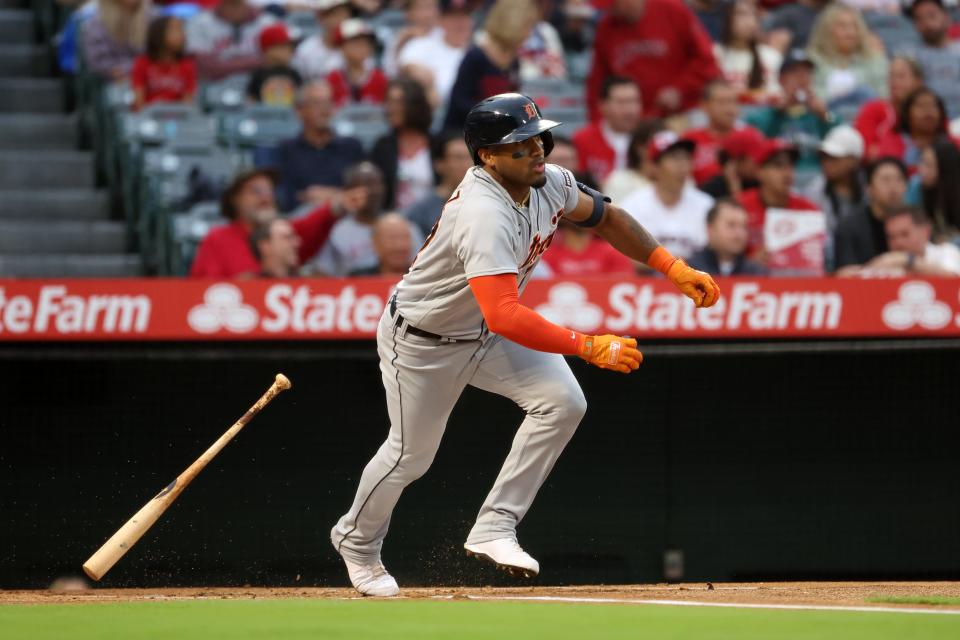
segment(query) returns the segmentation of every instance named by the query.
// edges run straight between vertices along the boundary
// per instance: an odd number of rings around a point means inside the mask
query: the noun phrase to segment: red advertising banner
[[[174,279],[56,280],[0,280],[0,341],[36,341],[362,339],[372,338],[395,281],[367,278],[225,281]],[[823,278],[719,279],[723,295],[717,306],[698,310],[667,281],[652,278],[620,279],[533,280],[521,300],[554,322],[585,332],[634,335],[643,340],[662,338],[764,338],[960,336],[960,279],[889,279],[867,280]]]

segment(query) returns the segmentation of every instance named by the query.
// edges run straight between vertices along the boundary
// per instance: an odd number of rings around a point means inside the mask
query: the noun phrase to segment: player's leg
[[[516,541],[516,527],[531,505],[539,489],[580,422],[586,409],[586,402],[580,387],[563,356],[534,351],[506,340],[499,340],[484,356],[470,384],[479,388],[510,398],[526,412],[526,416],[515,436],[511,450],[490,493],[487,497],[467,540],[469,546],[503,539]]]
[[[378,349],[391,426],[387,439],[364,469],[353,505],[331,532],[331,541],[343,557],[355,563],[367,564],[379,561],[380,550],[389,525],[391,514],[404,488],[425,473],[434,459],[449,415],[476,367],[477,343],[438,344],[431,340],[411,335],[399,336],[389,317],[385,315],[378,328]]]

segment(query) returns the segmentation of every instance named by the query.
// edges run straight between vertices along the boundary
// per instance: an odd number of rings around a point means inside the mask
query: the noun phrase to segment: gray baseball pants
[[[344,557],[363,564],[378,559],[394,508],[404,488],[428,470],[439,447],[450,413],[467,384],[507,397],[519,405],[527,414],[513,440],[513,445],[466,541],[472,544],[508,537],[516,539],[516,527],[525,515],[545,479],[585,413],[587,401],[563,356],[535,351],[491,334],[479,341],[447,343],[406,333],[404,323],[395,323],[388,309],[380,320],[377,343],[391,426],[388,437],[363,471],[354,503],[330,533],[333,544]]]

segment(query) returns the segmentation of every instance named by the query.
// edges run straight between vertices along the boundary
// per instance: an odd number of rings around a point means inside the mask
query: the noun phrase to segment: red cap
[[[647,149],[649,160],[655,163],[666,153],[675,148],[683,148],[689,152],[692,153],[696,145],[694,141],[689,139],[679,137],[674,131],[666,130],[656,134],[650,139]]]
[[[262,29],[259,35],[259,42],[260,50],[264,51],[272,47],[284,45],[288,45],[292,42],[286,27],[283,23],[274,23]]]
[[[766,140],[762,133],[752,127],[742,127],[731,132],[724,140],[721,145],[721,149],[730,158],[740,158],[752,155],[752,150],[765,144]]]
[[[764,164],[770,160],[777,154],[781,152],[787,152],[795,164],[799,157],[798,147],[784,139],[774,139],[766,140],[763,144],[754,146],[750,151],[749,155],[754,162],[759,166]]]

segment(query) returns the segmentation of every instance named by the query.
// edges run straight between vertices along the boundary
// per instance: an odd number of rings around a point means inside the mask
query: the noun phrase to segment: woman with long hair
[[[877,98],[864,103],[852,125],[859,131],[865,142],[865,159],[870,160],[880,157],[877,153],[878,143],[897,127],[899,122],[898,114],[904,102],[909,95],[924,86],[924,78],[923,69],[916,60],[909,56],[893,56],[889,64],[888,83],[888,98]]]
[[[877,144],[877,157],[893,156],[901,159],[913,174],[920,163],[923,150],[941,140],[949,140],[947,115],[943,100],[929,88],[922,87],[909,95],[904,101],[899,114],[899,123],[896,129],[888,134]]]
[[[131,85],[134,91],[134,108],[138,110],[148,104],[155,102],[191,102],[195,94],[197,83],[197,72],[193,59],[185,55],[186,40],[183,21],[179,18],[171,16],[160,16],[151,22],[147,31],[146,53],[135,59],[131,73]]]
[[[371,153],[371,159],[382,171],[386,185],[386,207],[403,210],[429,193],[433,186],[434,176],[430,154],[429,130],[432,122],[432,111],[423,88],[417,81],[404,77],[400,77],[391,81],[387,88],[385,106],[386,117],[392,131],[377,141]]]
[[[762,35],[758,8],[754,0],[737,0],[728,6],[722,29],[720,41],[714,45],[714,55],[725,79],[738,90],[741,103],[765,103],[780,92],[777,75],[782,59],[781,54],[775,49],[761,42]]]
[[[83,25],[81,39],[84,65],[89,70],[111,81],[121,81],[128,78],[134,59],[144,51],[146,43],[147,29],[152,10],[150,0],[98,0],[97,13]]]
[[[917,173],[912,179],[907,199],[911,204],[919,205],[923,207],[933,224],[933,241],[960,241],[960,172],[960,149],[950,140],[940,139],[923,150]]]
[[[482,32],[478,36],[476,43],[469,48],[462,61],[448,103],[444,129],[462,129],[468,112],[479,101],[492,95],[519,90],[519,51],[541,16],[534,0],[497,0],[487,15]]]
[[[831,110],[851,113],[850,119],[867,100],[877,97],[886,97],[888,63],[881,43],[869,30],[859,11],[841,3],[833,3],[821,12],[814,26],[808,47],[810,57],[816,65],[814,77],[814,90]]]

